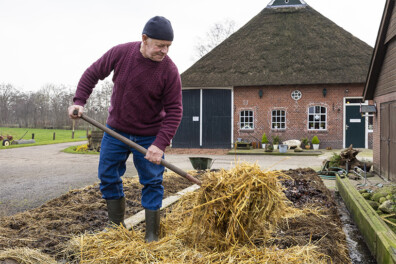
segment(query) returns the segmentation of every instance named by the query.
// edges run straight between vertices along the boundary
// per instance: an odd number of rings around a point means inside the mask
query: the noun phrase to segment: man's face
[[[143,44],[141,45],[144,45],[143,54],[145,57],[151,59],[151,60],[159,62],[163,60],[167,54],[172,43],[172,41],[160,40],[149,38],[147,36],[143,36]]]

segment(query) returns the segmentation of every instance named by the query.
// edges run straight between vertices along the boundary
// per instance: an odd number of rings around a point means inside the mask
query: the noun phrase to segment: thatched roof
[[[369,45],[355,37],[319,13],[309,6],[304,4],[300,7],[274,8],[269,6],[263,10],[244,26],[203,57],[181,75],[183,87],[215,87],[238,86],[283,85],[304,84],[365,83],[373,49]]]

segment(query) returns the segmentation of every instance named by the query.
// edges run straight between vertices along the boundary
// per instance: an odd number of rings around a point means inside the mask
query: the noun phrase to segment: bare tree
[[[64,85],[57,85],[49,83],[45,85],[37,92],[23,92],[19,91],[10,84],[0,84],[0,125],[16,125],[20,127],[33,128],[72,128],[72,123],[67,114],[67,109],[73,103],[72,100],[74,96],[74,90]],[[110,100],[114,84],[110,81],[104,81],[95,88],[88,101],[85,107],[85,112],[100,122],[105,123],[108,116],[108,109],[110,105]],[[79,123],[84,127],[84,122]]]
[[[114,84],[110,81],[106,80],[105,81],[101,83],[99,87],[95,88],[89,99],[85,108],[89,114],[90,115],[97,120],[103,123],[105,123],[107,119],[108,115],[108,109],[110,105],[110,100]]]
[[[71,103],[73,96],[70,88],[62,84],[58,85],[52,84],[50,83],[45,85],[34,95],[35,105],[32,111],[36,113],[37,116],[33,119],[43,120],[39,127],[50,128],[62,128],[71,127],[70,121],[67,115],[67,108]]]
[[[29,97],[27,94],[23,93],[18,93],[18,94],[14,96],[13,101],[14,103],[11,108],[13,113],[13,115],[14,123],[18,124],[19,127],[29,127],[29,115],[31,106],[29,103]]]
[[[11,107],[13,103],[12,99],[18,92],[14,86],[10,84],[6,84],[2,83],[1,85],[0,83],[0,124],[6,124],[10,122],[9,117],[10,119],[10,115]]]
[[[223,22],[217,23],[216,22],[206,34],[206,38],[205,39],[199,38],[198,41],[199,44],[195,46],[196,52],[197,57],[200,58],[204,56],[205,55],[235,32],[236,28],[236,25],[234,21],[226,19]]]

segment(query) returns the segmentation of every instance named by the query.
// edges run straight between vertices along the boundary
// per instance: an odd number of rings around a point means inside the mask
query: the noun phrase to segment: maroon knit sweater
[[[79,81],[76,93],[73,100],[75,104],[84,106],[97,82],[106,78],[114,70],[113,79],[114,85],[107,123],[112,127],[127,133],[140,136],[157,136],[153,144],[164,151],[175,134],[182,117],[182,103],[181,82],[179,73],[177,68],[171,59],[167,55],[162,62],[156,62],[144,57],[140,51],[140,46],[141,42],[133,42],[119,45],[112,48],[86,70]]]

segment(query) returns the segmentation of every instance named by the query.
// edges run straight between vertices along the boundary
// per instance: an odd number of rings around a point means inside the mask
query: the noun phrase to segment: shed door
[[[365,148],[365,120],[363,116],[362,118],[360,111],[360,106],[358,105],[347,106],[349,105],[346,106],[346,123],[345,130],[346,128],[345,135],[345,147],[349,147],[352,144],[354,148]]]
[[[381,104],[380,113],[380,167],[380,174],[384,177],[388,179],[389,179],[389,141],[388,142],[389,136],[389,104]]]
[[[392,158],[394,160],[396,156],[396,102],[390,103],[389,127],[390,125],[389,153],[389,160],[387,161],[390,163],[389,178],[392,182],[396,182],[396,162],[389,162]]]
[[[199,88],[194,90],[182,90],[183,100],[183,117],[176,134],[172,141],[172,147],[177,148],[200,148],[200,92]]]
[[[202,127],[202,148],[231,148],[231,90],[221,89],[204,89],[203,92],[203,103],[202,116],[203,120]]]
[[[385,104],[381,104],[380,131],[380,170],[381,175],[391,181],[396,181],[396,162],[391,162],[391,159],[395,157],[396,153],[396,101],[389,103]]]

